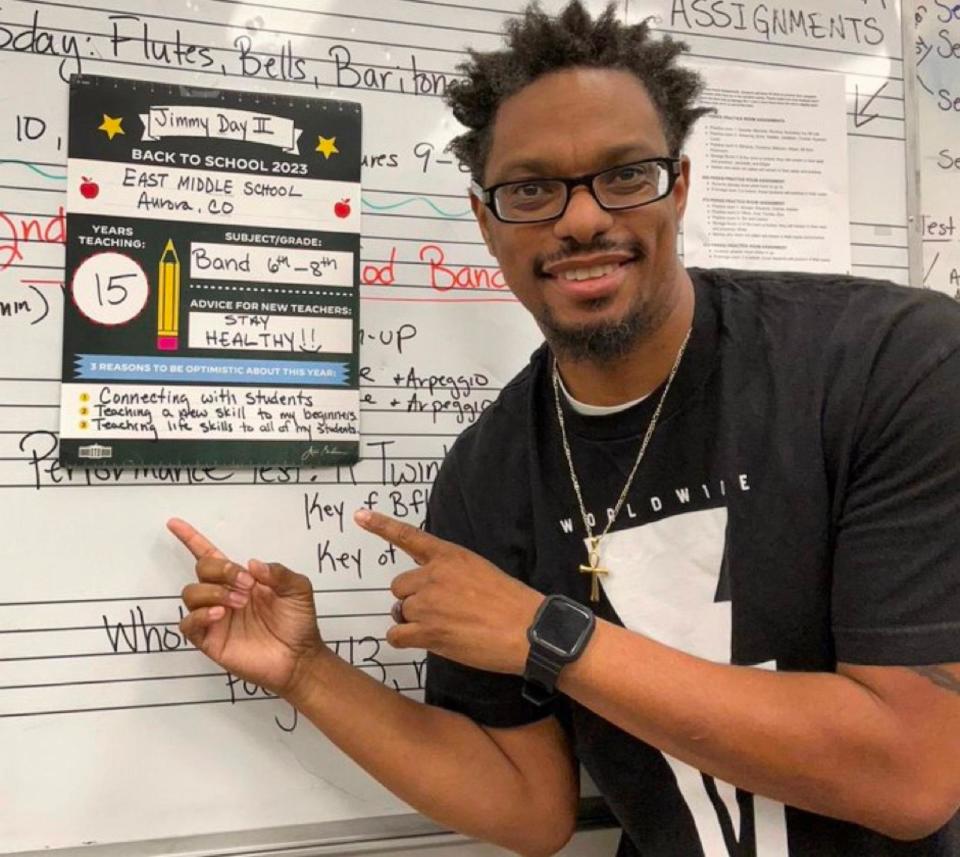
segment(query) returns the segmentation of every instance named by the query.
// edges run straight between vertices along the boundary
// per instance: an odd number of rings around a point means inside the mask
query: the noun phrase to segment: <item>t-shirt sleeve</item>
[[[522,698],[522,677],[479,670],[428,652],[425,689],[427,703],[465,714],[484,726],[503,728],[525,725],[539,720],[553,713],[551,705],[537,706]],[[476,529],[465,501],[458,459],[461,450],[455,444],[444,463],[431,491],[425,526],[432,534],[465,547],[483,556],[507,573],[521,578],[522,554],[504,549],[502,535],[496,546],[491,542],[483,545],[476,534],[488,529],[479,520]],[[491,604],[488,609],[497,610],[497,605]],[[483,516],[479,510],[474,515]]]
[[[956,324],[943,339],[944,328],[934,325],[935,340],[923,342],[920,336],[909,336],[898,345],[890,345],[877,359],[860,410],[848,481],[837,521],[833,576],[833,621],[837,660],[856,664],[901,665],[960,662],[960,349],[956,344],[960,320],[949,312]]]

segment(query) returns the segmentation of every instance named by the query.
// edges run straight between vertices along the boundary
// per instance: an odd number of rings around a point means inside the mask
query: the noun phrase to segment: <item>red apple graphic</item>
[[[89,177],[82,177],[82,182],[80,186],[80,194],[86,199],[93,199],[97,197],[100,189],[98,184],[90,179]]]
[[[336,203],[334,207],[334,213],[339,218],[348,218],[351,212],[350,201],[348,197]]]

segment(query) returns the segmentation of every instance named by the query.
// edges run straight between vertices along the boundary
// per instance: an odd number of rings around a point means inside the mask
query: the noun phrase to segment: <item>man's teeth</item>
[[[559,278],[575,281],[580,281],[602,277],[615,271],[619,266],[617,263],[589,267],[570,269],[559,274]]]

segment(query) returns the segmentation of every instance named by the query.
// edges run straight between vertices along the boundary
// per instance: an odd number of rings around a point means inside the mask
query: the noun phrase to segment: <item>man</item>
[[[451,450],[432,495],[426,533],[370,512],[357,513],[359,524],[404,549],[418,566],[396,577],[393,646],[429,649],[427,705],[396,695],[336,658],[319,639],[309,580],[274,564],[234,565],[184,521],[170,526],[196,556],[199,582],[185,587],[184,633],[219,664],[284,696],[352,757],[405,800],[441,823],[528,855],[553,854],[573,831],[582,761],[624,828],[621,855],[960,855],[960,524],[954,511],[960,487],[960,310],[946,298],[851,278],[683,270],[675,242],[690,185],[690,164],[679,152],[696,116],[697,78],[673,64],[680,47],[618,23],[610,9],[594,22],[575,1],[554,21],[534,9],[508,27],[508,50],[473,57],[449,102],[468,131],[453,146],[474,174],[473,205],[480,229],[515,295],[537,320],[548,343]]]

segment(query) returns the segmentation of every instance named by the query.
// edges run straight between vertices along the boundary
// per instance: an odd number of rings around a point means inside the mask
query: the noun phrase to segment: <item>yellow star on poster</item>
[[[115,118],[103,113],[103,122],[97,129],[105,132],[111,141],[117,135],[126,135],[121,125],[123,118],[121,117]]]
[[[318,138],[318,143],[315,151],[322,153],[327,160],[332,154],[339,154],[339,149],[335,146],[336,137],[326,138],[321,135]]]

